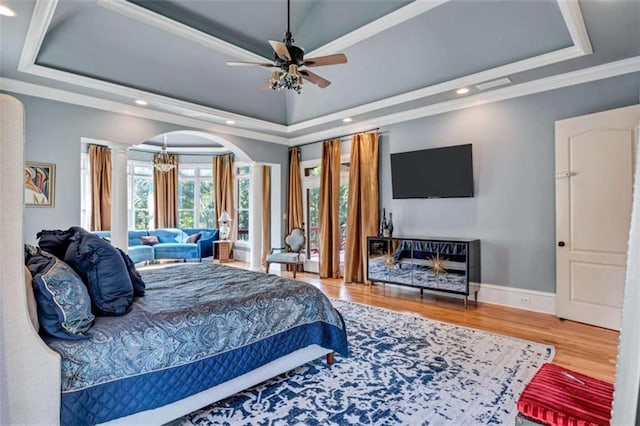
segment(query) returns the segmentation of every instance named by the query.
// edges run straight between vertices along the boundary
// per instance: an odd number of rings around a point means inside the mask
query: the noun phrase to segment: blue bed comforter
[[[177,266],[142,272],[147,288],[146,296],[136,300],[130,313],[121,317],[98,317],[90,331],[91,340],[73,341],[50,338],[46,343],[62,356],[62,393],[61,424],[95,424],[168,404],[224,382],[310,344],[318,344],[347,356],[346,330],[341,316],[318,289],[308,284],[276,276],[242,270],[230,267],[203,263]]]

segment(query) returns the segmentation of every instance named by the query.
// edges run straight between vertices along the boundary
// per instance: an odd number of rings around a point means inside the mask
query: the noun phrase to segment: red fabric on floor
[[[556,426],[579,426],[606,425],[610,424],[613,395],[613,385],[553,364],[546,363],[536,374],[531,381],[525,388],[518,401],[517,407],[519,412],[529,418],[547,424]]]

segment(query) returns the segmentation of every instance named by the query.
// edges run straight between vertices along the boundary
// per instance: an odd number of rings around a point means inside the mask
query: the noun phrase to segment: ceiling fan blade
[[[303,76],[304,80],[305,79],[321,88],[326,88],[332,83],[320,76],[319,75],[307,70],[302,70],[298,72]]]
[[[292,60],[288,49],[285,43],[279,41],[269,40],[269,42],[275,52],[280,59],[291,61]]]
[[[259,66],[269,68],[273,67],[275,66],[271,63],[262,63],[246,62],[232,61],[228,61],[226,64],[229,66]]]
[[[337,54],[319,57],[313,58],[309,58],[305,59],[305,60],[301,66],[313,67],[340,64],[348,63],[346,55],[339,53],[341,54]]]

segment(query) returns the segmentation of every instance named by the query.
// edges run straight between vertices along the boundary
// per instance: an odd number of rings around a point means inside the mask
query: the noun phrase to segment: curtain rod
[[[289,147],[289,149],[296,148],[309,145],[323,142],[334,139],[342,139],[346,137],[368,132],[377,131],[379,130],[379,126],[368,130],[347,134],[322,140],[304,143]]]

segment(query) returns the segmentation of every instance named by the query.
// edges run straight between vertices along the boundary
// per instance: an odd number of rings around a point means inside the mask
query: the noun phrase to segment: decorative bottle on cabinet
[[[387,236],[392,237],[394,227],[393,224],[392,219],[392,215],[391,211],[389,215],[390,217],[387,226],[389,235]]]
[[[382,217],[380,222],[379,235],[380,236],[384,236],[385,230],[387,228],[386,217],[386,213],[384,208],[383,207]]]

